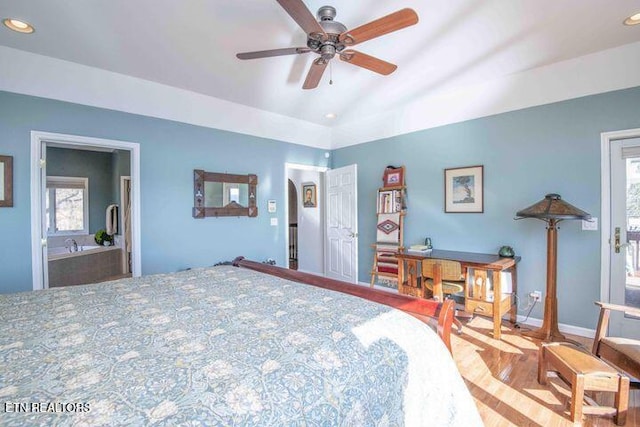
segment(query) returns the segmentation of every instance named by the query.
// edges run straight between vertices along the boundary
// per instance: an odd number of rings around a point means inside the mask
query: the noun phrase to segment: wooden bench
[[[583,414],[608,415],[614,415],[614,420],[617,425],[624,425],[626,421],[629,391],[629,378],[586,351],[572,344],[564,343],[543,343],[539,351],[538,368],[538,382],[545,385],[547,381],[547,370],[556,371],[566,381],[570,384],[572,393],[570,413],[571,419],[574,423],[581,421]],[[585,391],[604,391],[616,393],[615,398],[615,407],[588,406],[583,408],[584,395]]]

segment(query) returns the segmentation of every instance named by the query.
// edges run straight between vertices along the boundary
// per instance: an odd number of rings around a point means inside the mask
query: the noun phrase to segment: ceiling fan
[[[317,87],[329,61],[338,55],[342,61],[385,75],[390,75],[398,66],[355,50],[346,48],[363,42],[401,29],[416,24],[418,20],[418,16],[414,10],[407,8],[398,11],[348,31],[346,26],[335,20],[336,10],[333,6],[323,6],[317,12],[318,22],[301,0],[276,0],[307,34],[307,46],[276,49],[261,51],[238,53],[237,58],[244,60],[286,55],[302,54],[313,52],[321,56],[314,60],[303,85],[303,89],[312,89]]]

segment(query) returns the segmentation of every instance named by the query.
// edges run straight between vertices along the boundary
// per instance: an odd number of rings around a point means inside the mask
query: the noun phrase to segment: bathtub
[[[98,246],[90,245],[84,246],[78,245],[78,252],[71,252],[65,247],[48,247],[48,269],[49,287],[65,286],[92,283],[108,280],[122,275],[122,248],[118,246]]]
[[[104,250],[112,250],[117,248],[113,246],[109,246],[107,247],[94,245],[92,246],[84,246],[78,245],[78,251],[74,252],[70,252],[69,248],[65,247],[50,247],[47,249],[48,255],[48,260],[50,261],[64,258],[68,258],[86,255],[90,253],[97,252]]]

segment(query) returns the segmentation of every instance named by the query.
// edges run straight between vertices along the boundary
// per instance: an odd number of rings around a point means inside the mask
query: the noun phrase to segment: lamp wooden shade
[[[544,199],[531,206],[516,213],[516,219],[535,218],[547,222],[547,279],[543,323],[539,329],[531,331],[522,331],[523,335],[540,339],[544,341],[568,341],[558,328],[557,301],[557,237],[558,223],[563,220],[572,219],[587,220],[591,219],[591,215],[562,200],[559,194],[547,194]]]

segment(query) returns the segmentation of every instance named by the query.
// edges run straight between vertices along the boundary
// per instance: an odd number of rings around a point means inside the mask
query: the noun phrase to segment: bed
[[[474,403],[448,351],[436,334],[420,320],[397,309],[343,293],[263,273],[259,263],[243,262],[222,266],[87,285],[5,295],[0,295],[0,423],[4,426],[45,425],[246,425],[267,426],[300,425],[393,426],[397,425],[464,426],[482,425]]]

